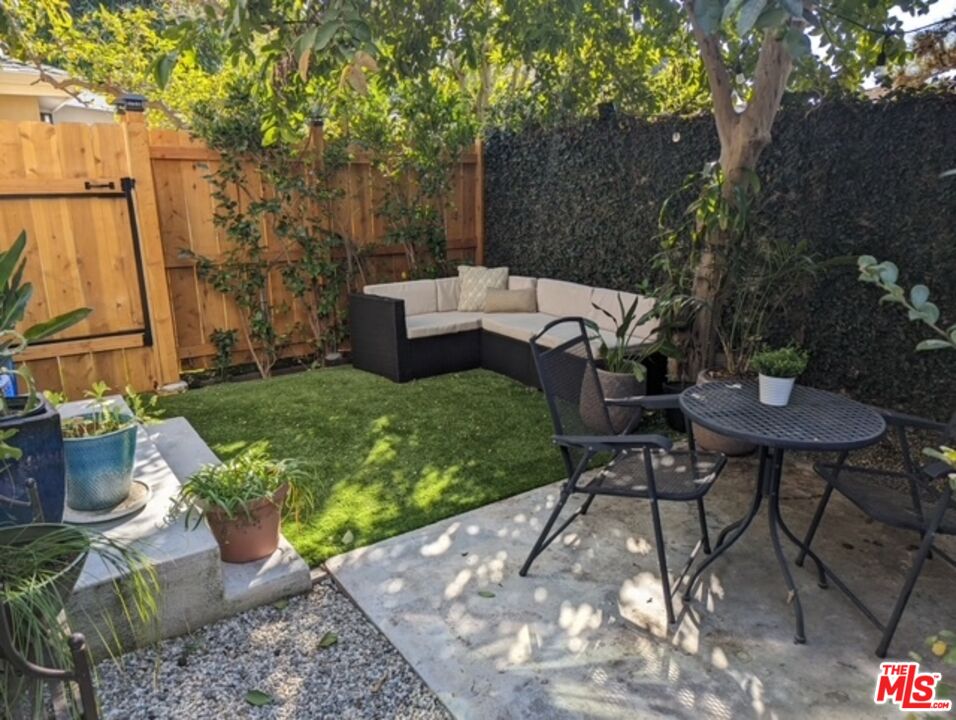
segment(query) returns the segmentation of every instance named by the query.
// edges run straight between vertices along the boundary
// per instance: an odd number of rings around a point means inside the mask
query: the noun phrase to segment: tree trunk
[[[722,57],[719,36],[704,33],[696,19],[691,1],[684,4],[707,74],[713,102],[715,122],[721,149],[719,163],[723,176],[722,196],[725,201],[733,203],[736,197],[735,191],[755,168],[762,152],[771,142],[771,131],[792,67],[791,59],[779,33],[773,29],[765,31],[754,75],[751,93],[745,109],[738,112],[734,105],[731,75]],[[721,313],[720,292],[723,283],[727,251],[737,239],[732,232],[717,229],[705,238],[693,284],[693,295],[701,305],[695,320],[690,361],[691,379],[701,370],[714,368],[717,348],[716,325]]]

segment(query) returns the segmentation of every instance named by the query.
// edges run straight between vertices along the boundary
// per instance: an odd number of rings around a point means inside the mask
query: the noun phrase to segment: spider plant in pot
[[[789,346],[778,349],[759,352],[752,358],[751,367],[759,373],[759,399],[762,404],[781,407],[788,404],[797,377],[805,371],[808,361],[808,353],[793,346]]]
[[[40,504],[39,511],[46,520],[56,522],[62,518],[65,494],[63,448],[59,417],[56,411],[36,390],[34,379],[25,365],[15,366],[18,358],[31,344],[48,339],[81,321],[92,311],[87,307],[62,314],[24,329],[20,327],[25,317],[33,292],[32,284],[23,280],[26,262],[23,255],[27,240],[26,233],[22,231],[10,248],[0,253],[0,378],[8,380],[23,393],[10,398],[0,395],[0,432],[8,446],[16,450],[15,456],[8,457],[0,477],[0,525],[31,522],[35,511],[31,502],[27,479],[33,479]]]
[[[252,446],[239,455],[218,465],[206,465],[191,476],[174,499],[170,514],[174,516],[185,510],[186,526],[194,528],[205,519],[220,548],[220,555],[223,562],[238,563],[250,562],[269,556],[277,549],[280,535],[280,522],[284,513],[298,510],[308,498],[301,484],[303,473],[291,460],[278,460],[271,457],[267,445],[260,443]]]
[[[90,511],[102,510],[114,507],[125,500],[130,492],[134,469],[137,434],[139,426],[153,420],[157,416],[155,395],[148,402],[127,387],[123,405],[108,397],[109,387],[100,380],[85,394],[91,401],[87,409],[79,414],[62,420],[67,492],[67,505],[75,510]]]
[[[612,320],[614,327],[614,344],[609,346],[598,325],[592,321],[586,321],[592,341],[598,341],[598,361],[596,372],[599,387],[593,388],[593,375],[586,373],[581,394],[580,411],[582,418],[589,427],[597,432],[618,434],[640,423],[642,412],[641,408],[607,407],[607,420],[604,414],[604,398],[620,398],[645,394],[646,369],[641,361],[642,356],[636,356],[632,344],[634,333],[644,319],[637,317],[638,297],[626,309],[622,297],[618,294],[618,311],[617,315],[596,304],[591,305]]]
[[[0,620],[10,641],[0,649],[0,709],[3,718],[45,718],[44,682],[27,669],[26,662],[54,670],[70,671],[74,669],[79,650],[73,645],[63,611],[88,554],[96,553],[108,567],[125,580],[114,585],[113,591],[122,596],[126,615],[123,619],[132,624],[149,622],[157,613],[158,585],[153,568],[139,552],[97,533],[64,524],[38,524],[0,527]],[[116,632],[108,624],[121,618],[112,618],[94,623],[104,645],[113,653],[109,640]],[[68,718],[81,718],[83,714],[71,691],[64,694]]]

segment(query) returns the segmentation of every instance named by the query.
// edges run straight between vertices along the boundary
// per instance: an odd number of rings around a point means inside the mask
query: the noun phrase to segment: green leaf
[[[314,47],[315,51],[321,51],[327,47],[337,32],[342,26],[338,20],[332,20],[319,27],[316,36]]]
[[[257,707],[261,707],[270,704],[274,702],[274,697],[263,691],[256,689],[254,689],[247,692],[244,699],[249,704]]]
[[[790,16],[788,12],[782,8],[774,6],[769,6],[762,12],[755,25],[756,29],[765,29],[771,27],[776,27],[782,25]]]
[[[707,35],[711,35],[717,32],[721,21],[722,9],[720,0],[694,0],[694,14],[702,31]]]
[[[916,351],[924,351],[942,349],[953,348],[953,345],[941,339],[928,339],[920,342],[916,347]]]
[[[750,32],[759,17],[765,8],[768,0],[748,0],[742,7],[737,16],[737,21],[736,26],[738,34],[742,36]]]
[[[485,598],[493,598],[497,596],[494,592],[487,590],[482,590],[478,592],[478,596]]]
[[[157,58],[153,65],[153,72],[154,78],[158,86],[162,89],[166,87],[173,71],[178,61],[178,53],[174,52],[170,52],[162,55]]]
[[[0,288],[4,288],[7,286],[25,247],[27,237],[25,229],[20,234],[12,246],[0,256]]]
[[[811,51],[811,45],[810,38],[800,30],[790,27],[786,31],[784,41],[790,54],[795,60],[809,55]],[[891,265],[895,270],[895,266],[891,263],[883,263],[880,265]],[[883,271],[879,273],[883,278]],[[897,275],[893,275],[894,282]]]
[[[318,649],[325,649],[333,646],[338,643],[338,637],[336,633],[332,632],[326,632],[318,642]]]
[[[893,262],[885,261],[874,267],[876,271],[883,282],[889,285],[896,283],[899,275],[898,267]]]
[[[930,292],[927,286],[919,284],[912,287],[910,291],[910,301],[915,307],[919,308],[925,304],[928,300]]]
[[[34,342],[47,338],[60,332],[85,319],[93,310],[89,308],[80,308],[60,315],[42,323],[32,326],[23,333],[28,342]]]
[[[721,17],[721,22],[728,22],[738,11],[743,4],[745,0],[729,0],[723,8],[723,11]]]
[[[781,0],[783,7],[794,17],[803,18],[804,6],[802,0]]]

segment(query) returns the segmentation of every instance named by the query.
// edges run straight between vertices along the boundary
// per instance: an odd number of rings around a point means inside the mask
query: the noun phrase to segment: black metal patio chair
[[[696,502],[702,535],[684,572],[699,550],[709,553],[710,547],[703,498],[725,465],[723,455],[697,452],[691,435],[688,451],[673,451],[671,441],[665,436],[653,434],[630,434],[635,422],[630,422],[622,434],[614,434],[608,406],[654,409],[678,407],[676,395],[609,399],[602,393],[585,321],[581,318],[561,318],[550,323],[531,339],[533,356],[552,417],[555,433],[553,440],[561,452],[568,476],[552,511],[520,572],[521,577],[526,575],[536,557],[580,515],[586,515],[596,495],[632,497],[649,501],[668,621],[675,621],[662,527],[658,504],[662,501]],[[572,493],[588,496],[579,508],[556,529],[551,530]],[[544,336],[568,338],[554,347],[547,347],[540,342]],[[592,467],[597,456],[609,455],[611,459],[599,468]]]
[[[818,559],[810,548],[834,489],[847,498],[869,517],[885,525],[917,533],[921,539],[888,621],[884,624],[830,569],[818,562],[818,566],[883,634],[876,651],[877,657],[885,657],[896,629],[927,558],[937,556],[955,569],[956,561],[933,544],[937,535],[956,535],[956,509],[948,476],[954,471],[942,461],[924,465],[919,462],[919,453],[914,455],[909,437],[915,430],[938,435],[942,444],[953,445],[956,438],[956,415],[949,425],[886,410],[880,410],[900,449],[899,468],[877,468],[853,464],[847,453],[842,453],[834,463],[816,463],[814,468],[827,484],[807,532],[796,564],[802,565],[807,554]]]

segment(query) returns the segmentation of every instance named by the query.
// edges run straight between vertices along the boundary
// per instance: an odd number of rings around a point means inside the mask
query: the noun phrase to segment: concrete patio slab
[[[557,496],[556,483],[330,560],[326,565],[335,578],[458,718],[818,718],[903,717],[895,706],[876,706],[872,699],[880,661],[873,654],[880,635],[836,589],[819,589],[810,570],[794,568],[806,614],[808,643],[793,643],[793,615],[770,542],[765,510],[740,542],[717,561],[698,586],[693,603],[681,607],[678,624],[667,627],[647,503],[603,496],[537,559],[527,579],[517,572]],[[815,546],[884,618],[897,595],[914,538],[868,522],[849,502],[834,497]],[[897,657],[925,650],[925,637],[943,628],[956,628],[956,609],[950,601],[954,579],[942,562],[929,562],[890,650]],[[754,491],[755,461],[733,460],[707,499],[711,533],[745,513]],[[784,477],[782,509],[789,524],[802,534],[823,488],[806,461],[789,461]],[[691,506],[666,503],[663,520],[671,569],[678,571],[697,540],[697,518]]]

